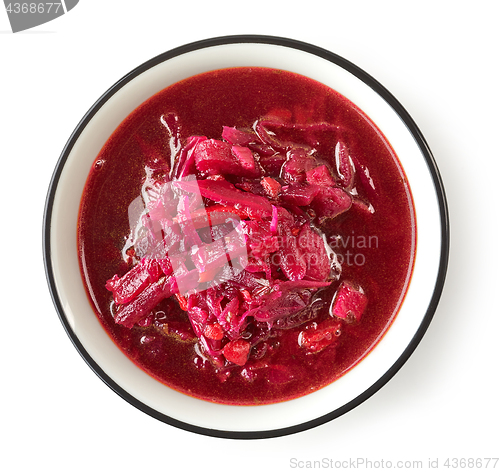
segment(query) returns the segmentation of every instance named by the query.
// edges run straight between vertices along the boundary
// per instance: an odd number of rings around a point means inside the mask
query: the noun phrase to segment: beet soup
[[[391,146],[370,119],[346,98],[314,80],[280,70],[244,67],[214,71],[186,79],[159,92],[132,112],[110,137],[90,169],[80,206],[77,240],[82,277],[94,311],[109,336],[134,363],[157,380],[187,395],[218,403],[244,405],[272,403],[297,398],[333,382],[362,360],[390,327],[403,300],[412,272],[416,240],[415,217],[410,189],[403,170]]]

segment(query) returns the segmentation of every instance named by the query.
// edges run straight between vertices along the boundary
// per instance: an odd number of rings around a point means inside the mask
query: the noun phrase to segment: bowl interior
[[[57,302],[63,323],[83,356],[106,382],[133,404],[162,420],[200,431],[255,432],[283,430],[313,423],[321,418],[332,418],[346,411],[376,390],[407,359],[408,351],[414,348],[430,319],[432,306],[436,301],[436,286],[443,274],[443,204],[432,162],[416,129],[412,129],[402,115],[395,100],[389,99],[373,80],[333,55],[316,54],[293,45],[258,42],[228,42],[206,44],[172,54],[161,56],[138,68],[115,85],[97,102],[80,124],[66,146],[55,174],[49,199],[49,271],[51,275],[53,295]],[[304,75],[323,83],[345,96],[366,113],[376,124],[394,148],[409,180],[415,206],[417,231],[417,248],[413,274],[403,305],[391,328],[367,358],[336,382],[314,393],[291,401],[265,406],[239,407],[208,403],[177,392],[159,383],[134,365],[117,347],[102,328],[87,300],[80,273],[76,248],[76,228],[80,200],[90,167],[108,138],[126,116],[145,100],[164,88],[182,79],[207,71],[236,66],[256,66],[282,69]]]

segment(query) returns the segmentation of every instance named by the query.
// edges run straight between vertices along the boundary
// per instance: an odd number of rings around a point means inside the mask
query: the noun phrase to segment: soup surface
[[[127,117],[109,139],[94,162],[82,196],[78,225],[78,247],[82,276],[94,311],[111,338],[134,363],[159,381],[186,394],[214,402],[230,404],[265,404],[291,399],[316,390],[338,379],[368,354],[390,326],[404,298],[412,271],[416,239],[415,219],[410,189],[398,158],[382,134],[363,112],[335,91],[308,78],[280,70],[257,68],[236,68],[208,72],[170,86],[146,101]]]

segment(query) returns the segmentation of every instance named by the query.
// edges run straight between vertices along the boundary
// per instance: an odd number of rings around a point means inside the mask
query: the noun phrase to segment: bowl
[[[339,417],[366,400],[390,380],[412,354],[427,329],[436,309],[443,287],[447,265],[449,242],[448,216],[444,189],[436,164],[421,132],[400,103],[376,80],[346,59],[316,46],[290,39],[264,36],[227,36],[196,42],[174,49],[149,60],[126,75],[102,95],[82,119],[69,139],[56,166],[48,191],[44,219],[44,254],[47,280],[55,307],[65,329],[77,350],[95,373],[123,399],[154,418],[179,428],[210,436],[245,439],[274,437],[303,431]],[[226,405],[204,401],[169,388],[144,372],[126,357],[104,330],[94,313],[82,282],[76,246],[79,205],[89,170],[106,141],[123,120],[144,101],[171,84],[208,71],[242,66],[265,67],[290,71],[318,81],[340,93],[366,113],[386,137],[397,155],[410,184],[416,217],[417,245],[411,279],[399,312],[388,331],[366,358],[335,382],[307,395],[287,401],[257,406]]]

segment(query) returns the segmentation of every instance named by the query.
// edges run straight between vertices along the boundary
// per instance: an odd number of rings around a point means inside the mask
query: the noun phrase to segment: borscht
[[[416,245],[416,225],[410,187],[397,157],[382,133],[364,112],[331,88],[306,77],[278,69],[241,67],[207,72],[169,86],[144,102],[119,125],[94,161],[81,200],[77,231],[80,268],[89,300],[104,329],[129,359],[158,381],[185,394],[216,403],[250,405],[274,403],[299,397],[329,385],[359,363],[376,345],[396,317],[411,277]]]

